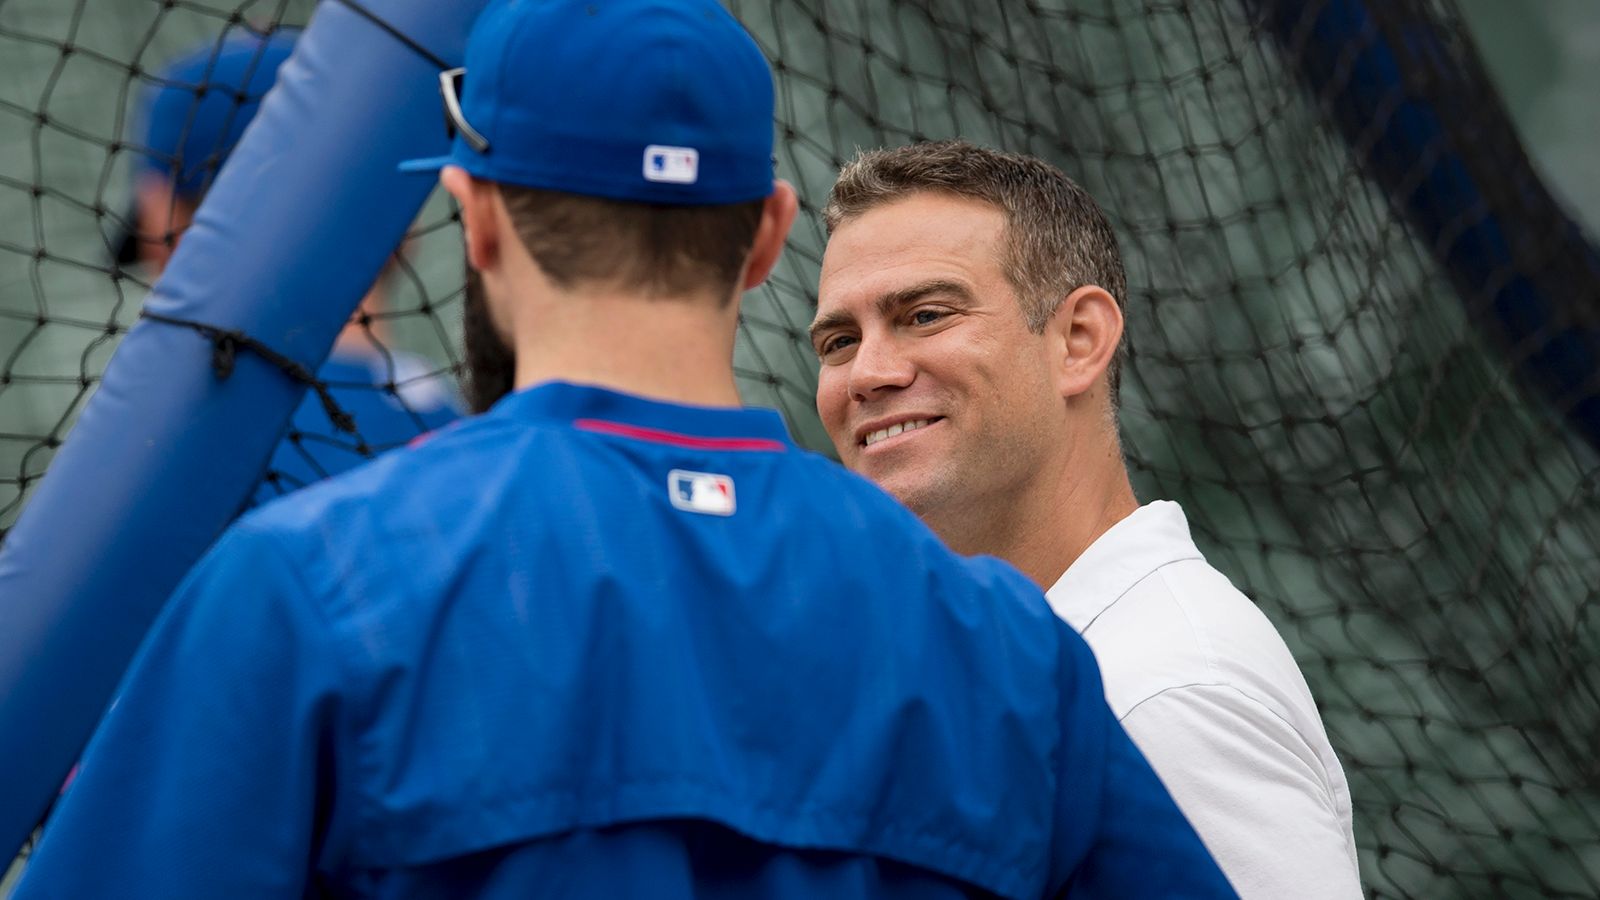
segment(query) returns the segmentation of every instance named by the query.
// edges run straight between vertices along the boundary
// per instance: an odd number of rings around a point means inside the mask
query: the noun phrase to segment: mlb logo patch
[[[643,172],[645,178],[650,181],[684,184],[694,184],[698,179],[698,151],[694,148],[657,145],[650,145],[645,148]]]
[[[733,480],[728,476],[719,474],[673,469],[668,475],[669,496],[673,505],[679,509],[704,514],[730,516],[735,512],[735,497]]]

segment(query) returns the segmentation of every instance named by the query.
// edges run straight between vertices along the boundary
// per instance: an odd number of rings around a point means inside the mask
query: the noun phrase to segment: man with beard
[[[1087,638],[1103,670],[1109,703],[1244,897],[1348,898],[1360,896],[1349,790],[1305,680],[1274,626],[1196,549],[1180,506],[1169,501],[1138,504],[1119,444],[1116,406],[1125,278],[1115,236],[1096,203],[1063,173],[1039,159],[940,141],[865,154],[842,170],[824,213],[829,232],[811,338],[820,361],[818,410],[845,466],[872,479],[910,507],[954,549],[965,554],[989,554],[1011,562],[1047,591],[1052,607]]]
[[[775,412],[739,408],[731,362],[739,296],[772,270],[798,206],[792,187],[772,179],[772,79],[756,44],[715,0],[494,2],[475,27],[462,68],[440,81],[456,139],[451,157],[414,164],[439,176],[461,207],[465,248],[496,343],[511,351],[514,390],[486,412],[413,447],[269,505],[242,520],[184,582],[140,653],[45,835],[18,896],[201,896],[696,897],[1232,896],[1223,877],[1106,707],[1091,655],[1021,575],[995,560],[963,561],[877,488],[794,446]]]

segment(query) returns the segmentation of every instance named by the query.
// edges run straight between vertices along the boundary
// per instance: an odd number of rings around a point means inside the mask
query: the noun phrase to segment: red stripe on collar
[[[764,438],[718,438],[689,435],[598,419],[580,419],[573,422],[575,427],[581,430],[691,449],[722,451],[756,451],[761,452],[784,451],[788,448],[783,442]]]

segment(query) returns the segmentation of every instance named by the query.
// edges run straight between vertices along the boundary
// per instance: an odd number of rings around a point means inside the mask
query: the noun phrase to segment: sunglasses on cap
[[[476,153],[487,154],[491,144],[467,122],[460,105],[460,98],[466,70],[463,66],[443,71],[439,75],[440,91],[442,96],[447,136],[453,139],[458,133]]]

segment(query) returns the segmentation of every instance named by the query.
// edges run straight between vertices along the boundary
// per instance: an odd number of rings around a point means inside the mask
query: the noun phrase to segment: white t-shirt
[[[1193,542],[1181,506],[1168,500],[1142,506],[1095,541],[1046,594],[1055,612],[1082,633],[1100,663],[1108,702],[1243,898],[1360,898],[1349,789],[1304,679],[1282,638],[1258,608],[1205,560]]]

